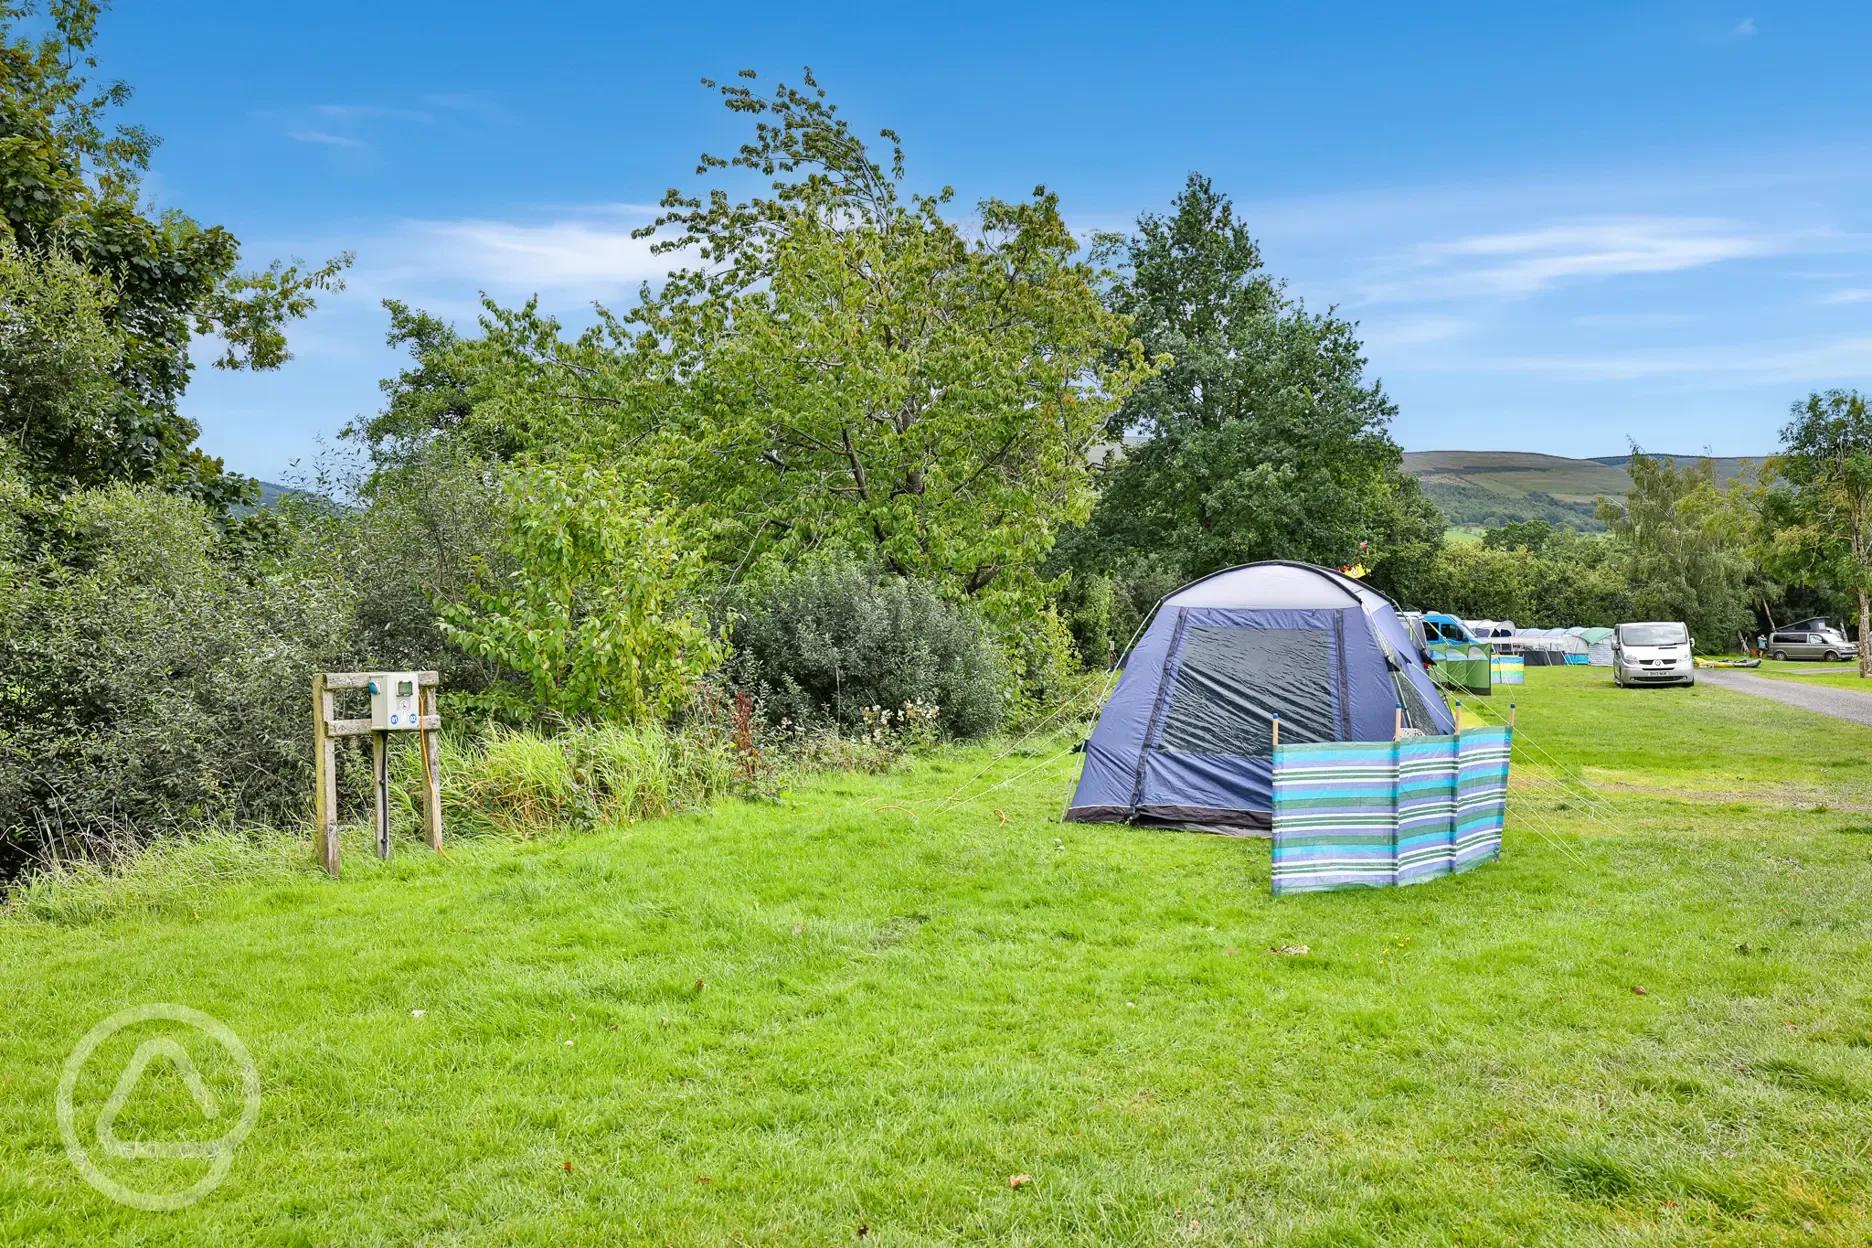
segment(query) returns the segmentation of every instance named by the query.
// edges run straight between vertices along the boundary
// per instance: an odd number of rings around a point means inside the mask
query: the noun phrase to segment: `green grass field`
[[[1616,691],[1601,670],[1534,669],[1516,695],[1523,734],[1502,862],[1418,888],[1269,899],[1266,843],[1056,821],[1073,760],[1046,761],[1058,746],[1001,759],[988,779],[1031,773],[960,807],[941,800],[994,755],[958,749],[890,777],[830,777],[785,801],[546,839],[456,841],[447,862],[408,842],[384,865],[350,842],[342,883],[267,858],[198,889],[147,885],[48,897],[0,921],[0,1242],[40,1244],[1243,1244],[1860,1244],[1872,1239],[1867,1157],[1872,1140],[1872,731],[1718,689]],[[82,1181],[62,1148],[53,1108],[62,1064],[87,1029],[114,1011],[150,1001],[191,1005],[231,1025],[261,1073],[260,1117],[218,1190],[182,1211],[150,1214],[113,1204]],[[114,1127],[125,1141],[214,1135],[169,1065],[158,1065]],[[75,1086],[76,1131],[87,1140],[136,1038],[127,1033],[98,1049]],[[105,1159],[121,1182],[179,1190],[208,1169],[202,1160]],[[240,1097],[227,1064],[202,1057],[226,1121]],[[1590,789],[1545,779],[1580,768]]]

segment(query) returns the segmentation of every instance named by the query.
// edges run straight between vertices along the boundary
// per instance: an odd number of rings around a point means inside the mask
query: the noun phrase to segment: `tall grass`
[[[445,821],[453,832],[490,833],[528,837],[558,828],[630,822],[709,805],[732,792],[733,748],[714,734],[679,732],[654,724],[634,728],[574,726],[550,735],[523,729],[494,729],[477,740],[444,738],[440,777]],[[405,748],[393,754],[393,819],[412,828],[417,824],[423,775],[419,753]]]
[[[0,898],[0,912],[67,925],[82,925],[127,912],[170,914],[191,910],[223,889],[312,869],[307,838],[271,829],[203,828],[152,840],[138,850],[102,863],[87,859],[51,859],[16,881]]]

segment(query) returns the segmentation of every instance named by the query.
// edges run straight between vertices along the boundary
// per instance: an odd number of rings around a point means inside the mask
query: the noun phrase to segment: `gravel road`
[[[1872,726],[1872,694],[1825,686],[1805,686],[1789,680],[1769,679],[1738,670],[1700,669],[1695,674],[1699,682],[1764,697],[1821,714]]]

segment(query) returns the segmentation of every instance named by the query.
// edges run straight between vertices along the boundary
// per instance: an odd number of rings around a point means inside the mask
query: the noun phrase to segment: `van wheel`
[[[1824,653],[1824,660],[1828,662],[1835,662],[1839,661],[1839,656],[1837,652],[1829,650]]]
[[[1771,655],[1775,661],[1782,662],[1788,661],[1788,657],[1785,651],[1777,650]]]

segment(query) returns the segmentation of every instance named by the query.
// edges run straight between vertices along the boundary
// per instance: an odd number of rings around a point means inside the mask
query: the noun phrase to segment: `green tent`
[[[1428,643],[1429,654],[1433,664],[1431,674],[1438,687],[1478,695],[1488,695],[1491,691],[1492,650],[1481,644],[1437,641]]]

